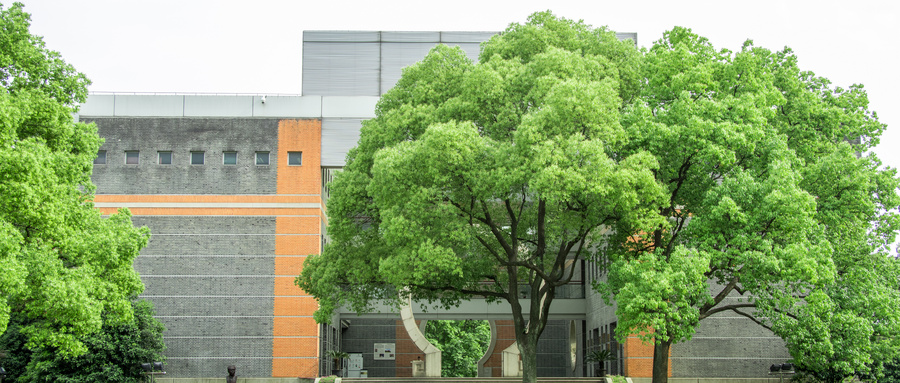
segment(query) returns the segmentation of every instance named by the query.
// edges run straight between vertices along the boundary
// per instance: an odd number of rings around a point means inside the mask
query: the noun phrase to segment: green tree
[[[429,320],[426,324],[424,335],[431,343],[441,351],[441,377],[478,377],[477,364],[490,345],[491,333],[489,322],[482,320]]]
[[[55,347],[62,355],[77,355],[87,351],[79,338],[102,328],[101,313],[106,312],[110,323],[124,323],[130,320],[132,313],[129,297],[141,293],[143,286],[131,263],[148,240],[149,230],[133,228],[128,212],[123,211],[104,220],[91,203],[93,188],[90,178],[93,160],[101,143],[94,126],[72,121],[77,103],[85,101],[89,81],[61,59],[58,53],[46,49],[41,38],[29,34],[30,18],[19,2],[11,7],[0,9],[0,270],[0,334],[5,330],[12,311],[26,315],[29,323],[20,329],[28,337],[30,346]]]
[[[482,45],[479,62],[473,64],[459,48],[436,47],[420,62],[404,70],[401,79],[376,105],[376,118],[364,122],[358,147],[349,152],[346,166],[330,185],[328,242],[321,255],[309,257],[296,284],[319,299],[318,321],[328,321],[334,309],[343,305],[362,313],[376,300],[398,301],[398,290],[421,302],[437,302],[449,307],[464,299],[483,297],[491,301],[504,300],[510,304],[526,382],[536,381],[536,347],[557,288],[571,281],[577,262],[595,251],[593,246],[610,227],[625,232],[649,230],[663,223],[655,201],[662,201],[662,190],[652,175],[657,161],[645,151],[619,156],[627,142],[620,120],[621,107],[638,95],[640,56],[632,41],[619,41],[614,33],[542,12],[531,15],[526,24],[514,24]]]
[[[165,347],[162,336],[164,329],[163,325],[153,317],[154,313],[153,305],[149,301],[137,300],[132,303],[134,314],[133,319],[125,324],[107,321],[99,332],[83,336],[80,340],[89,351],[77,357],[69,357],[56,352],[53,348],[42,347],[32,350],[26,347],[25,337],[17,330],[22,323],[15,323],[0,339],[0,349],[6,350],[7,358],[0,359],[4,364],[8,360],[13,363],[7,366],[12,381],[29,382],[79,383],[100,382],[137,383],[144,382],[146,378],[141,367],[141,363],[166,360],[163,354]]]
[[[636,333],[654,344],[653,383],[665,382],[670,345],[690,338],[701,320],[726,310],[747,317],[784,338],[795,363],[810,371],[837,371],[841,377],[873,371],[896,355],[900,327],[897,262],[887,254],[898,230],[898,181],[894,169],[882,169],[875,155],[858,156],[875,145],[885,127],[867,107],[868,101],[862,86],[834,89],[827,80],[798,69],[796,56],[788,49],[775,53],[747,42],[740,51],[716,50],[707,40],[683,28],[674,28],[644,53],[641,94],[626,108],[621,121],[629,141],[623,155],[650,151],[660,165],[654,174],[667,193],[657,214],[667,220],[650,231],[618,231],[611,236],[604,255],[611,264],[606,282],[596,286],[617,304],[618,337]]]

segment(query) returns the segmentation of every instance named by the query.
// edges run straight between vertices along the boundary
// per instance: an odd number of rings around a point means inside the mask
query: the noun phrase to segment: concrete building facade
[[[494,33],[490,32],[358,32],[308,31],[303,34],[303,95],[93,94],[79,112],[80,121],[95,123],[105,140],[94,166],[93,180],[97,187],[95,205],[106,215],[124,207],[131,210],[136,225],[151,227],[152,238],[134,265],[146,286],[142,297],[155,303],[158,318],[165,324],[169,377],[224,377],[226,365],[235,364],[243,377],[312,377],[331,373],[333,366],[325,351],[336,350],[363,354],[363,367],[370,376],[413,376],[411,362],[425,358],[404,329],[398,314],[388,309],[361,316],[348,312],[338,313],[332,325],[317,325],[312,318],[317,302],[293,284],[307,256],[318,254],[327,239],[326,182],[343,164],[347,151],[357,143],[362,120],[374,117],[375,102],[400,78],[401,68],[420,60],[436,43],[460,46],[472,59],[477,59],[479,44]],[[650,375],[651,347],[631,338],[621,345],[611,336],[615,328],[615,310],[589,289],[591,280],[601,277],[594,266],[582,262],[577,280],[554,300],[550,322],[539,347],[539,376],[593,376],[593,365],[584,361],[585,354],[596,349],[612,349],[619,358],[605,367],[607,372],[637,377]],[[672,377],[764,377],[767,366],[788,359],[782,340],[746,319],[722,314],[706,320],[692,341],[672,347]],[[493,336],[490,351],[479,364],[480,376],[502,376],[502,352],[513,344],[508,307],[474,300],[453,311],[431,310],[415,313],[417,320],[466,319],[492,320]],[[393,344],[393,358],[377,357],[374,348],[379,344]],[[620,34],[620,38],[637,39],[633,34]]]

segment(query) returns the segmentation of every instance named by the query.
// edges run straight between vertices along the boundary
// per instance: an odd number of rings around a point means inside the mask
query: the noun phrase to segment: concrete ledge
[[[299,378],[244,378],[238,377],[237,383],[312,383],[315,379]],[[154,379],[155,383],[225,383],[225,376],[217,378],[160,378],[158,377]]]

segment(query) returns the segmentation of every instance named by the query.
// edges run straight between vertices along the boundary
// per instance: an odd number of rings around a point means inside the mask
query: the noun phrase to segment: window
[[[237,152],[223,152],[223,163],[226,165],[236,165],[237,156]]]
[[[98,165],[106,164],[106,151],[104,150],[99,150],[96,158],[94,159],[93,164]]]
[[[158,154],[158,164],[163,165],[171,165],[172,163],[172,152],[170,151],[159,151]]]
[[[191,154],[191,165],[203,165],[204,163],[205,156],[203,151],[192,151]]]
[[[302,152],[288,152],[288,165],[293,166],[298,166],[302,165]]]
[[[269,165],[269,152],[256,152],[256,162],[255,160],[256,165],[260,166],[264,166]]]
[[[126,164],[130,164],[137,165],[139,162],[139,151],[126,151],[125,154],[125,162]]]

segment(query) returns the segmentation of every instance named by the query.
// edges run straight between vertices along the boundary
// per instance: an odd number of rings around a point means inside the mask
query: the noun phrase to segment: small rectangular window
[[[255,160],[256,165],[261,166],[269,165],[269,152],[256,152],[256,162]]]
[[[205,156],[203,151],[192,151],[191,154],[191,164],[194,165],[203,165],[204,163]]]
[[[236,165],[237,156],[237,152],[223,152],[223,163],[226,165]]]
[[[139,151],[126,151],[125,154],[125,163],[128,164],[132,164],[136,165],[139,164]]]
[[[98,150],[98,153],[96,158],[94,159],[93,164],[98,165],[106,164],[106,151],[104,150]]]
[[[298,166],[302,165],[302,152],[288,152],[288,165],[293,166]]]
[[[172,152],[170,151],[159,151],[158,154],[158,164],[163,165],[168,165],[172,164]]]

